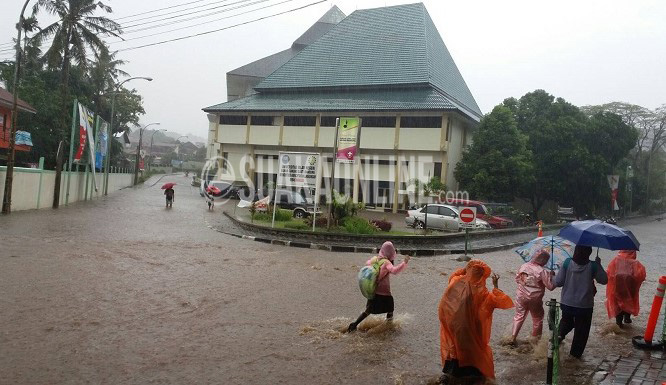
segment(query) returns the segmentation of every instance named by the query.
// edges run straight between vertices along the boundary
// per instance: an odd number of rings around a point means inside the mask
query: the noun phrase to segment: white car
[[[405,221],[407,225],[416,229],[423,229],[426,225],[426,212],[427,214],[427,228],[432,229],[457,232],[465,228],[460,220],[459,210],[453,206],[442,204],[429,204],[421,208],[407,211],[407,215]],[[477,218],[474,230],[491,229],[490,225],[485,221]]]

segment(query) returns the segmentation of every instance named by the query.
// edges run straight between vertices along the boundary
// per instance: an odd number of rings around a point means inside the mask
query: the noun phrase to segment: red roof
[[[13,103],[13,94],[0,86],[0,106],[11,108]],[[19,98],[17,103],[19,110],[32,113],[37,113],[36,109],[26,102]]]

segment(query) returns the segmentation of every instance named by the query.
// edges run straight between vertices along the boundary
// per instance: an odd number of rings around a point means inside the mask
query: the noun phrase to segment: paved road
[[[144,384],[148,383],[301,384],[425,384],[439,377],[437,304],[450,273],[463,265],[446,256],[413,259],[406,271],[392,278],[397,320],[391,328],[375,318],[367,321],[368,332],[348,335],[337,332],[364,308],[364,299],[358,292],[355,275],[368,256],[283,247],[242,240],[214,231],[207,226],[219,218],[221,211],[208,212],[196,189],[189,187],[188,177],[168,177],[153,186],[127,189],[100,200],[75,204],[63,209],[20,212],[0,218],[0,384],[105,383]],[[641,257],[648,266],[649,278],[643,287],[643,311],[628,333],[612,329],[603,312],[604,290],[597,295],[593,334],[582,362],[563,362],[564,384],[583,383],[610,350],[618,354],[631,350],[630,337],[641,332],[658,276],[666,272],[666,254],[662,246],[666,222],[632,226],[642,243]],[[545,377],[545,351],[543,343],[534,347],[524,342],[518,350],[507,349],[501,342],[509,330],[513,311],[496,311],[492,337],[498,384],[534,384]],[[515,289],[513,277],[520,262],[511,250],[479,256],[501,275],[500,287],[513,296]],[[166,210],[160,184],[168,180],[178,182],[174,207]],[[612,254],[602,251],[606,264]]]

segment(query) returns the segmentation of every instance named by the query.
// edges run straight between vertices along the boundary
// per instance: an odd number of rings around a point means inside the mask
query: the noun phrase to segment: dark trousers
[[[559,331],[560,339],[564,339],[567,334],[572,330],[574,330],[573,340],[571,345],[570,354],[575,357],[580,358],[584,352],[589,335],[592,320],[593,308],[581,308],[569,306],[562,304],[561,305],[562,316],[559,327]]]

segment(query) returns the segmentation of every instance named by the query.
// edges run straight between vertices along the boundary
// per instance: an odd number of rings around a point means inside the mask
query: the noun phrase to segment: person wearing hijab
[[[555,277],[555,287],[562,287],[561,300],[561,308],[562,316],[559,328],[559,337],[562,341],[570,331],[575,330],[569,355],[580,359],[585,349],[588,338],[592,320],[594,297],[596,293],[595,281],[604,286],[608,281],[608,276],[601,265],[599,256],[593,261],[588,260],[592,252],[592,248],[588,246],[576,245],[573,258],[565,260],[562,267]]]
[[[621,250],[608,266],[608,284],[606,290],[606,306],[609,318],[615,317],[617,325],[622,328],[624,323],[632,323],[630,315],[638,316],[639,310],[639,292],[642,284],[646,277],[646,272],[645,268],[636,258],[637,254],[635,250]]]
[[[532,334],[533,337],[540,338],[542,334],[544,313],[543,302],[543,297],[545,293],[545,288],[551,291],[556,287],[552,281],[553,271],[544,269],[545,264],[549,261],[550,255],[548,251],[544,249],[539,251],[529,262],[523,264],[516,275],[517,288],[516,299],[516,312],[513,323],[511,344],[515,346],[517,336],[526,318],[528,312],[531,314],[533,323]]]
[[[366,262],[366,265],[370,265],[381,259],[385,259],[389,262],[382,263],[377,278],[377,284],[374,297],[368,300],[366,306],[366,310],[353,322],[347,327],[347,332],[351,332],[355,331],[360,323],[370,314],[381,314],[386,313],[387,320],[392,320],[394,309],[394,301],[390,287],[390,274],[398,274],[406,268],[411,256],[405,256],[402,262],[395,267],[393,263],[396,255],[396,251],[392,242],[388,241],[382,245],[378,256],[373,257]]]
[[[438,309],[438,314],[440,322],[440,350],[444,373],[441,380],[445,382],[452,378],[471,377],[478,379],[495,379],[492,351],[489,344],[490,340],[493,313],[496,308],[505,309],[513,307],[512,299],[498,288],[499,275],[492,274],[493,291],[489,291],[486,287],[487,278],[491,276],[491,268],[481,260],[474,259],[469,261],[465,268],[457,270],[451,277],[440,301]]]

